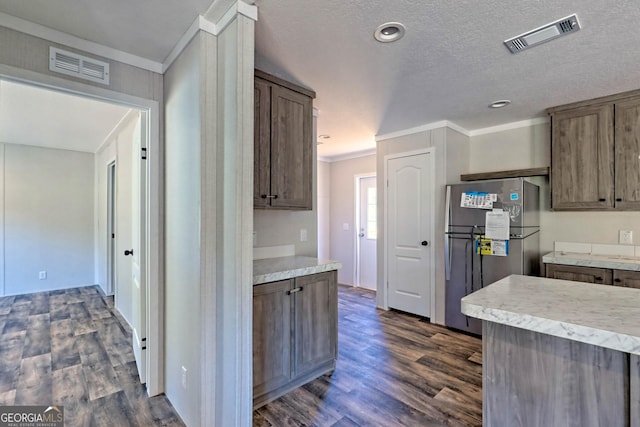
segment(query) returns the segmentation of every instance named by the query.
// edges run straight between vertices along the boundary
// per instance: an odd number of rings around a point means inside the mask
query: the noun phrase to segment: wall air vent
[[[504,43],[513,54],[527,49],[534,46],[548,41],[580,30],[580,26],[577,15],[574,14],[530,31],[513,38],[504,41]]]
[[[52,71],[95,82],[108,85],[110,81],[109,76],[109,64],[98,60],[67,51],[62,50],[54,47],[50,47],[49,69]]]

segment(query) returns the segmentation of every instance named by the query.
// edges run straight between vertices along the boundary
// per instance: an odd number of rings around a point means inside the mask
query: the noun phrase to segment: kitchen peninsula
[[[483,425],[488,427],[497,426],[575,426],[585,427],[594,426],[640,426],[640,291],[634,289],[535,277],[512,275],[463,298],[460,305],[464,314],[483,320]]]

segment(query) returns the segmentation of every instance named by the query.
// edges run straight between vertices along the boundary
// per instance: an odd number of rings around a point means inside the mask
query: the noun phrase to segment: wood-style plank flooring
[[[96,286],[86,287],[0,298],[0,405],[64,405],[65,427],[106,426],[180,426],[184,425],[165,396],[147,397],[144,386],[140,384],[131,345],[131,330],[114,307],[112,297],[104,297]]]
[[[339,356],[336,369],[331,375],[326,375],[254,411],[253,426],[461,426],[482,426],[482,369],[481,340],[431,324],[421,318],[394,311],[387,312],[375,308],[375,293],[363,289],[339,286]]]

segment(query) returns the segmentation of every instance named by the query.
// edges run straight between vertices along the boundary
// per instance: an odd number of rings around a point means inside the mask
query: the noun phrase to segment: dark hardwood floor
[[[0,298],[0,405],[64,405],[65,427],[106,426],[180,426],[184,425],[165,396],[147,397],[144,387],[140,384],[131,345],[131,331],[113,305],[113,298],[103,296],[96,286]]]
[[[421,318],[394,311],[386,312],[375,308],[375,293],[363,289],[339,286],[339,356],[336,370],[254,411],[253,422],[255,426],[482,426],[482,369],[481,340],[431,324]]]

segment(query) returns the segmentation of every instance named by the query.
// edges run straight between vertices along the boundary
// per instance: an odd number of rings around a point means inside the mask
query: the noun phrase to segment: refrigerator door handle
[[[451,211],[451,186],[446,186],[445,207],[445,228],[444,232],[445,266],[445,280],[450,280],[451,276],[451,257],[450,238],[448,234],[449,230],[449,226]]]

